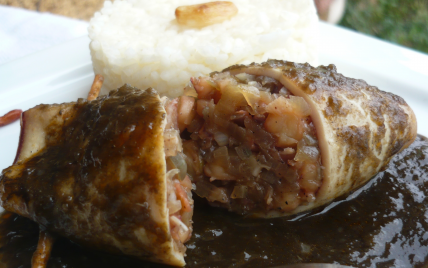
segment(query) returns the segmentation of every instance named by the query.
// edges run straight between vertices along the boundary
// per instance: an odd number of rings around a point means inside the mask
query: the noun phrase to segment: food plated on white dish
[[[42,93],[43,91],[46,93],[44,96],[38,92],[30,91],[27,97],[23,98],[28,98],[28,102],[36,101],[41,99],[47,95],[56,92],[58,93],[58,88],[60,89],[64,89],[64,91],[59,94],[66,94],[71,97],[73,94],[74,96],[74,101],[75,97],[83,97],[87,94],[88,86],[84,91],[84,83],[87,87],[88,83],[90,86],[90,80],[91,82],[93,76],[92,72],[88,71],[90,72],[84,71],[89,69],[87,64],[83,64],[79,66],[74,65],[78,68],[76,68],[70,72],[70,68],[62,73],[62,78],[61,76],[53,75],[55,78],[47,83],[48,87],[46,88],[42,88]],[[6,95],[5,96],[9,95],[10,97],[14,89],[14,92],[26,92],[24,91],[30,89],[30,87],[34,89],[34,84],[40,83],[37,85],[42,85],[40,84],[45,83],[50,79],[38,79],[41,77],[37,77],[35,81],[36,81],[36,83],[24,85],[15,85],[15,87],[11,87],[10,89],[6,89],[2,92]],[[240,198],[244,197],[241,195],[244,195],[248,193],[248,192],[244,190],[244,187],[248,187],[249,186],[245,186],[243,187],[233,188],[232,194],[232,196],[234,191],[236,196],[234,196]],[[405,133],[413,133],[411,138],[408,139],[409,142],[413,140],[415,132],[415,128],[413,128],[413,130],[400,131],[397,127],[397,126],[390,129],[397,130],[404,135],[408,135]],[[197,240],[200,236],[200,234],[196,234],[198,235],[195,235],[194,242],[190,241],[189,248],[193,249],[192,248],[192,245],[194,245],[198,243],[203,243],[203,240]],[[294,139],[296,137],[290,139],[290,137],[286,136],[288,137],[278,141],[280,144],[276,144],[282,146],[282,143],[286,145],[291,142],[290,141]],[[189,258],[192,261],[188,264],[193,266],[197,264],[198,263],[197,259],[197,255],[192,255],[194,256]],[[424,151],[423,146],[423,139],[419,138],[418,139],[419,144],[417,144],[413,146],[418,146],[422,147],[416,150],[423,151]],[[240,224],[244,224],[245,226],[245,222],[251,223],[251,221],[254,225],[256,222],[250,220],[244,221],[246,220],[240,220],[240,219],[235,222]],[[224,231],[225,236],[223,237],[226,237],[226,233],[227,225],[224,225],[220,230],[218,233],[221,235]],[[376,170],[375,168],[374,173],[369,173],[372,175],[366,175],[368,176],[367,180],[369,178],[376,173],[379,169],[383,167],[383,165],[378,165]],[[411,126],[415,120],[412,115],[408,113],[409,120],[408,121],[408,122]],[[58,99],[57,96],[52,96],[52,94],[50,100],[54,100],[51,102],[60,102],[69,101],[72,99],[66,101],[64,97],[62,101],[57,101],[53,99]],[[247,258],[247,253],[250,257],[252,256],[248,252],[244,251],[246,254],[244,254],[244,260],[249,259],[249,257]],[[80,89],[79,86],[76,87],[77,91],[73,91],[73,90],[72,86],[77,84],[77,86],[80,82]],[[309,253],[313,251],[306,252],[307,250],[308,249],[302,246],[302,252],[305,253]],[[315,201],[310,197],[310,193],[308,199],[303,202],[308,202]],[[204,247],[198,247],[196,251],[194,251],[195,254],[199,250],[205,250]],[[347,190],[342,191],[342,190],[339,192],[344,193],[349,190],[355,188],[349,187],[347,187]],[[271,263],[275,263],[274,260],[278,262],[277,258],[271,258],[270,264]],[[2,130],[12,129],[13,125],[8,126]],[[200,95],[198,91],[197,86],[194,85],[199,83],[193,83],[194,88],[195,88],[198,93],[198,95]],[[289,84],[285,83],[285,88],[290,87],[294,87]],[[12,102],[13,104],[23,104],[26,102],[17,102],[13,103],[13,101]],[[265,259],[261,254],[257,261],[260,261],[260,259]],[[80,42],[84,43],[84,42],[83,38],[82,40],[77,40],[74,42]],[[402,141],[404,142],[398,142],[403,145],[407,143],[407,141]],[[391,150],[395,152],[399,152],[401,147],[396,150]],[[31,107],[32,106],[28,107],[18,107],[20,108],[27,109]],[[360,185],[359,183],[355,184],[352,185],[356,187]],[[30,97],[33,97],[36,96],[38,97],[35,99],[30,99]],[[220,138],[218,141],[216,140],[217,143],[221,143]],[[292,91],[295,95],[297,91],[292,90]],[[12,137],[13,133],[14,132],[10,132],[9,133]],[[280,211],[284,212],[283,209],[284,208],[280,208]],[[361,247],[362,252],[363,254],[364,247]],[[199,88],[199,91],[203,91],[204,89]],[[38,103],[43,103],[47,101],[45,101],[41,101]],[[244,150],[241,152],[244,152],[246,148],[240,148]],[[303,217],[302,220],[306,220],[306,217]],[[382,228],[382,225],[379,225],[378,228]],[[311,146],[315,144],[305,144]],[[336,258],[341,258],[338,254]],[[256,214],[261,212],[260,211],[256,211]],[[217,254],[212,253],[213,257]],[[68,80],[63,78],[68,78],[72,78]],[[76,92],[77,93],[82,95],[77,96]],[[308,189],[304,189],[304,192],[310,188],[310,186]],[[82,59],[84,59],[85,58],[83,54],[81,55],[83,55]],[[250,126],[249,122],[246,127]],[[239,150],[237,150],[238,155],[239,157]],[[245,158],[244,154],[243,156],[240,156],[240,158],[244,157]],[[303,211],[305,210],[298,210],[300,211],[296,211],[296,212]],[[267,256],[266,254],[266,259],[270,259]],[[14,67],[13,63],[10,67]],[[233,71],[233,68],[229,70],[229,71]],[[20,135],[16,131],[15,135],[16,134]],[[233,210],[231,206],[229,209]],[[368,257],[364,260],[367,261]],[[333,69],[329,70],[333,72]],[[200,113],[203,115],[204,117],[204,113]],[[245,124],[245,118],[244,120],[244,126]],[[198,201],[203,204],[202,201]],[[285,208],[285,211],[287,211],[287,208]],[[311,220],[307,220],[308,223]],[[278,224],[278,221],[274,222]],[[300,231],[296,231],[297,234]],[[342,32],[343,30],[338,29]],[[271,129],[274,133],[275,131]],[[389,158],[391,156],[388,156],[388,160]],[[276,216],[272,214],[271,216]],[[198,190],[195,192],[198,193]],[[253,75],[255,74],[251,74],[249,75]],[[417,111],[416,109],[416,113],[417,115]],[[324,147],[327,145],[323,145]],[[408,153],[408,149],[406,152]],[[321,150],[321,154],[323,154],[322,152]],[[208,175],[210,174],[206,174],[204,175]],[[421,179],[423,180],[423,176]],[[233,217],[230,219],[234,219]],[[405,220],[403,217],[403,221]],[[280,99],[281,101],[281,98],[277,98]],[[215,181],[215,178],[214,180],[211,181]],[[316,186],[319,187],[320,185]],[[235,191],[237,188],[236,193]],[[304,244],[306,243],[301,242]],[[261,117],[260,120],[262,120]],[[266,117],[265,120],[267,120]],[[188,123],[191,124],[191,122]],[[266,166],[265,169],[267,169]],[[209,198],[208,199],[210,202]],[[298,203],[297,206],[299,205]]]

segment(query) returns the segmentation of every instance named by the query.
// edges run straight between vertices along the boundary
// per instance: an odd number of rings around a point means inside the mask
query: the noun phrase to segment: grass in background
[[[353,29],[357,31],[371,35],[427,53],[428,53],[428,0],[348,0],[345,14],[339,25]]]

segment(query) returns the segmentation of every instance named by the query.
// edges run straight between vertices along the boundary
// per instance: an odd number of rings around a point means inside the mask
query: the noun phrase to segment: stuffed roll
[[[196,193],[216,206],[225,207],[240,214],[258,217],[277,217],[301,212],[328,203],[335,198],[361,186],[386,165],[393,155],[409,145],[416,138],[416,120],[413,112],[402,98],[369,85],[363,81],[345,77],[337,72],[334,65],[315,67],[305,64],[271,60],[265,63],[233,66],[208,77],[191,78],[192,84],[196,91],[197,99],[193,119],[188,124],[183,147],[187,157],[188,169],[196,185]]]
[[[184,266],[185,242],[190,238],[192,230],[193,201],[191,195],[192,184],[183,165],[182,148],[177,125],[167,117],[164,107],[167,103],[153,89],[139,90],[128,86],[124,86],[92,101],[82,100],[72,103],[49,105],[39,105],[23,113],[21,123],[21,136],[17,155],[14,165],[4,170],[1,176],[0,189],[2,205],[5,209],[29,218],[40,224],[41,229],[66,237],[82,245],[114,253],[134,256],[145,260],[179,266]]]

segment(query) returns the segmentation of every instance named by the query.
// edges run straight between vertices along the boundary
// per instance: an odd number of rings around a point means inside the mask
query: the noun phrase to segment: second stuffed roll
[[[414,113],[402,98],[380,90],[360,80],[348,78],[338,73],[333,65],[315,68],[307,64],[271,60],[265,63],[233,66],[209,77],[192,78],[192,84],[198,94],[193,113],[179,112],[184,117],[181,129],[188,128],[182,135],[184,152],[187,156],[188,169],[196,185],[196,194],[206,198],[212,205],[223,207],[241,214],[259,217],[275,217],[293,214],[322,205],[362,185],[383,168],[393,155],[409,145],[416,138],[416,121]]]

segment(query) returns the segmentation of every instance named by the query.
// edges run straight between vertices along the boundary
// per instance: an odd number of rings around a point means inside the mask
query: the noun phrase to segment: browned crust
[[[335,65],[313,67],[306,63],[302,64],[276,60],[269,60],[267,63],[231,66],[223,71],[235,74],[244,72],[255,75],[264,75],[277,79],[289,90],[295,95],[303,97],[308,103],[312,110],[311,116],[316,128],[322,156],[322,163],[324,167],[323,184],[317,194],[317,200],[313,203],[302,205],[289,214],[300,212],[326,203],[339,196],[362,185],[383,168],[394,155],[408,146],[415,140],[417,132],[416,118],[412,110],[402,98],[391,93],[385,92],[361,80],[349,78],[337,72]],[[282,216],[276,213],[262,216]]]
[[[56,105],[41,105],[27,111],[26,115],[32,115],[32,120],[23,124],[24,137],[29,137],[37,131],[43,131],[36,143],[43,139],[37,153],[30,153],[25,138],[16,164],[4,170],[1,177],[0,190],[2,204],[5,209],[30,218],[43,226],[48,230],[69,238],[83,245],[115,253],[131,255],[147,260],[175,265],[184,265],[183,254],[177,254],[170,235],[168,214],[166,204],[165,158],[163,140],[163,132],[165,124],[165,111],[156,92],[152,89],[140,90],[127,86],[123,87],[93,101],[89,101],[81,99],[76,103]],[[33,128],[28,128],[33,123]]]

